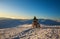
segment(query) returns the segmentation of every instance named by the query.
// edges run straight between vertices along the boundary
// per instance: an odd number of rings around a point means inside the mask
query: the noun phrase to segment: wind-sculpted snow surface
[[[58,33],[60,30],[58,29],[38,29],[34,28],[36,29],[29,29],[25,31],[24,31],[21,33],[22,35],[18,38],[23,39],[60,39],[60,34]]]
[[[32,26],[30,25],[21,25],[18,27],[5,29],[0,29],[0,39],[60,39],[60,29],[50,28],[42,28],[45,26],[41,25],[43,27],[39,28],[32,28]],[[46,25],[46,27],[47,27],[47,26]],[[50,27],[50,26],[49,25],[49,27]]]

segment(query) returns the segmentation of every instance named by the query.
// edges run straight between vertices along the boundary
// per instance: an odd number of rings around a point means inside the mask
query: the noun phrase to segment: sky
[[[31,19],[35,16],[39,19],[43,18],[44,19],[55,19],[60,20],[60,0],[0,0],[0,17],[14,18],[19,19]]]

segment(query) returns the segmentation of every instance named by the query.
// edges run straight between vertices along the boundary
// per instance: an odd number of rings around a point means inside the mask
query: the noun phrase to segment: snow
[[[43,25],[41,24],[41,28],[32,28],[32,25],[30,24],[19,25],[18,27],[13,27],[13,28],[5,28],[5,29],[0,29],[0,39],[60,39],[60,29],[55,29],[54,26],[47,26],[47,25]],[[47,27],[53,27],[53,28],[47,28]],[[59,26],[55,26],[55,27],[59,27]],[[46,27],[46,28],[45,28]]]

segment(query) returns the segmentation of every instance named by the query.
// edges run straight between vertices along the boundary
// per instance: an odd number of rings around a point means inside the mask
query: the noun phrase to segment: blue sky
[[[16,18],[23,19],[21,18],[26,19],[32,19],[34,17],[32,16],[37,16],[37,18],[51,19],[59,19],[60,21],[60,1],[58,0],[0,0],[0,17],[7,17]]]

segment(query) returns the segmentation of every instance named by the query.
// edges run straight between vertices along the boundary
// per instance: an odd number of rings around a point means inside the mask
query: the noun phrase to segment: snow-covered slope
[[[20,25],[17,27],[10,28],[0,29],[0,39],[60,39],[60,29],[52,28],[48,28],[49,27],[53,27],[51,26],[41,25],[41,28],[32,28],[31,24],[27,25],[27,24],[23,25]],[[54,27],[58,27],[60,26],[56,26]],[[46,26],[47,28],[45,28]],[[45,26],[45,27],[44,28],[44,26]]]

